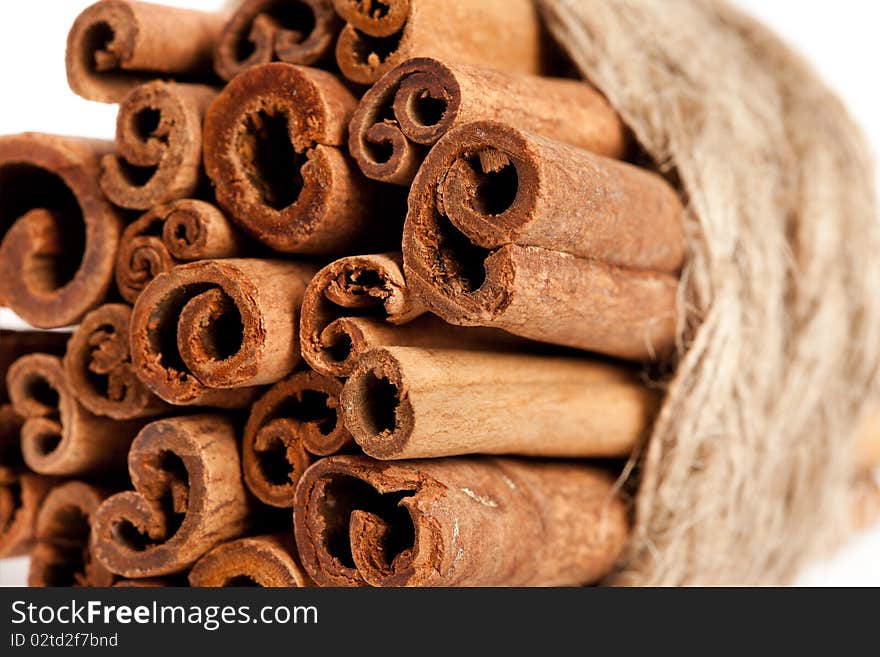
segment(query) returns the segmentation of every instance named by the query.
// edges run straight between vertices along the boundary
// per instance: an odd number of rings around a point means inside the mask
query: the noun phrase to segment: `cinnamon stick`
[[[388,71],[363,96],[352,118],[349,133],[349,150],[366,176],[383,182],[409,186],[428,149],[453,127],[480,120],[504,121],[519,128],[611,158],[621,158],[626,154],[629,139],[625,126],[614,110],[600,93],[583,81],[511,73],[459,64],[448,64],[435,59],[422,57],[409,60]]]
[[[579,585],[594,582],[609,572],[622,549],[628,534],[625,507],[615,494],[612,477],[593,467],[572,462],[531,462],[513,459],[479,457],[381,463],[359,456],[336,456],[319,461],[306,472],[297,488],[293,522],[303,567],[320,586],[494,586]]]
[[[183,262],[205,259],[234,257],[241,253],[243,246],[242,236],[220,210],[211,204],[200,200],[180,199],[169,203],[158,205],[127,226],[122,235],[116,259],[115,272],[117,286],[123,298],[133,304],[145,286],[158,275]]]
[[[254,403],[246,425],[242,445],[242,460],[244,479],[251,492],[266,505],[283,508],[292,506],[294,486],[316,456],[325,456],[339,452],[352,444],[352,437],[343,424],[339,402],[342,384],[338,379],[303,370],[277,383]]]
[[[101,0],[83,11],[76,19],[68,35],[65,61],[70,88],[83,98],[103,102],[118,102],[133,88],[155,78],[210,81],[212,77],[213,51],[227,17],[221,13],[211,13],[128,0]]]
[[[186,570],[205,553],[222,542],[243,535],[248,529],[249,503],[242,481],[235,429],[229,419],[218,415],[195,415],[157,420],[145,426],[132,444],[128,459],[128,467],[134,489],[111,496],[101,504],[93,519],[92,552],[95,558],[111,572],[127,577],[147,577],[165,575]]]
[[[40,587],[79,586],[111,586],[114,580],[113,575],[91,557],[89,546],[92,518],[98,507],[110,493],[96,486],[81,481],[69,481],[52,489],[46,497],[37,516],[35,533],[36,544],[32,553],[27,585]]]
[[[270,587],[306,587],[314,585],[300,566],[292,534],[285,533],[244,538],[221,544],[203,556],[189,573],[189,583],[195,587],[228,587],[247,586]]]
[[[141,578],[139,579],[120,579],[112,585],[114,587],[153,588],[161,588],[180,585],[167,578]]]
[[[113,262],[122,226],[120,218],[104,197],[98,185],[99,158],[111,149],[113,143],[34,133],[0,136],[0,230],[3,234],[0,246],[0,300],[30,324],[42,328],[54,328],[76,323],[87,311],[103,302],[112,283]]]
[[[105,304],[87,314],[71,336],[63,362],[65,372],[71,391],[79,402],[91,413],[119,420],[148,417],[166,412],[171,408],[152,393],[136,376],[131,363],[129,332],[131,308],[123,304]]]
[[[390,239],[392,221],[374,221],[371,199],[374,184],[363,176],[344,148],[347,126],[357,101],[335,76],[325,71],[282,63],[272,63],[251,68],[234,79],[217,98],[207,114],[204,134],[206,171],[214,184],[218,202],[247,233],[276,250],[291,253],[338,254]]]
[[[52,331],[20,331],[0,329],[0,404],[8,401],[9,397],[6,385],[6,374],[12,364],[20,357],[27,354],[37,352],[55,355],[63,355],[70,335],[68,333]]]
[[[201,184],[202,124],[206,110],[218,92],[210,86],[169,82],[155,80],[135,88],[125,96],[119,107],[116,130],[116,153],[105,155],[102,160],[101,188],[109,199],[117,205],[129,209],[146,210],[158,204],[193,195]]]
[[[248,68],[277,60],[293,64],[310,65],[319,63],[332,54],[334,42],[343,24],[333,8],[331,0],[246,0],[238,8],[225,25],[215,51],[214,66],[219,76],[228,81]]]
[[[352,81],[363,84],[373,84],[387,71],[408,59],[418,56],[429,56],[448,61],[524,73],[540,74],[544,66],[541,39],[540,21],[535,4],[527,0],[462,0],[452,3],[441,0],[385,0],[379,5],[358,0],[334,0],[335,9],[347,22],[337,41],[336,60],[343,74]]]
[[[296,337],[297,316],[306,284],[315,270],[310,264],[253,259],[202,260],[180,266],[155,278],[139,296],[132,312],[131,329],[132,363],[138,376],[158,397],[172,404],[187,405],[192,404],[236,408],[248,405],[258,393],[257,386],[276,382],[291,372],[301,358]]]
[[[35,522],[38,510],[48,492],[57,481],[52,478],[35,474],[25,470],[18,470],[0,466],[0,559],[27,554],[31,548],[33,543]]]

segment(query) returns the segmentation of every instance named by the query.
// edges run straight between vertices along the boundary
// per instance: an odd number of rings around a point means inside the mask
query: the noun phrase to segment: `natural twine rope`
[[[634,538],[618,582],[653,585],[706,584],[771,584],[788,582],[804,562],[833,546],[842,535],[848,521],[848,488],[853,471],[853,427],[869,388],[874,385],[880,353],[880,255],[872,169],[863,139],[842,105],[805,62],[765,28],[720,0],[538,0],[551,31],[585,76],[607,95],[647,151],[679,186],[690,205],[687,218],[689,257],[680,288],[681,358],[641,465]]]

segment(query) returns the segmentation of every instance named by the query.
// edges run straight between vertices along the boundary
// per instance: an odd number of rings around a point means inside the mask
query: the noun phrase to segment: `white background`
[[[0,4],[0,134],[29,130],[112,139],[115,125],[115,106],[87,102],[68,91],[63,63],[66,34],[76,15],[91,2],[82,0],[30,0],[19,2],[4,0]],[[877,35],[880,4],[867,0],[738,0],[738,4],[762,18],[812,61],[821,74],[848,102],[853,113],[864,129],[876,152],[880,151],[880,95],[876,67],[880,59],[880,40]],[[828,562],[817,565],[801,577],[801,583],[812,585],[880,585],[880,530],[879,526],[854,541]],[[0,584],[23,584],[26,577],[25,559],[0,561]],[[224,4],[223,0],[153,0],[166,4],[212,10]],[[5,310],[0,310],[0,326],[19,327],[17,319]]]

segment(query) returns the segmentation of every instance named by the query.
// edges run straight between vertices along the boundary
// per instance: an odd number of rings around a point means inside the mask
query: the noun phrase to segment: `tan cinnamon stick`
[[[583,81],[516,74],[458,64],[448,64],[435,59],[421,57],[409,60],[388,71],[362,98],[352,118],[349,133],[349,150],[366,176],[375,180],[409,186],[428,149],[450,130],[466,123],[482,120],[503,121],[522,129],[608,157],[621,158],[626,154],[629,139],[626,128],[614,110],[600,93]]]
[[[238,8],[226,24],[216,48],[214,62],[216,72],[227,81],[250,67],[278,60],[292,64],[309,65],[316,64],[332,55],[334,42],[343,24],[333,8],[331,0],[245,0]]]
[[[116,260],[115,271],[117,287],[125,300],[133,304],[144,287],[159,274],[170,270],[175,266],[183,262],[207,259],[234,257],[241,253],[244,239],[222,212],[210,203],[192,199],[182,199],[156,206],[126,227],[122,234]]]
[[[196,415],[155,421],[145,426],[133,443],[128,458],[128,466],[134,490],[113,495],[103,502],[93,518],[92,551],[95,558],[111,572],[127,577],[148,577],[179,572],[188,568],[205,553],[223,541],[241,536],[248,529],[249,501],[241,479],[240,463],[234,426],[228,419],[218,415]]]
[[[135,88],[122,99],[117,117],[116,140],[117,153],[105,155],[102,160],[101,188],[109,199],[117,205],[129,209],[146,210],[158,204],[193,195],[202,181],[202,123],[208,107],[218,92],[209,86],[168,82],[155,80]]]
[[[204,134],[206,171],[214,184],[218,203],[252,236],[276,250],[293,253],[336,254],[377,244],[389,238],[395,226],[387,217],[381,222],[375,221],[371,200],[374,184],[364,177],[344,149],[347,127],[357,100],[330,72],[282,63],[273,63],[250,68],[230,82],[211,107],[207,115]]]
[[[300,359],[296,328],[304,288],[315,270],[310,264],[254,259],[203,260],[180,266],[155,278],[140,295],[132,311],[131,330],[132,363],[139,377],[157,396],[170,403],[183,405],[192,404],[234,408],[248,405],[258,393],[254,386],[274,383],[291,372]]]
[[[136,376],[131,363],[129,332],[131,308],[123,304],[105,304],[87,314],[70,338],[63,362],[65,372],[72,394],[91,413],[119,420],[148,417],[169,411],[170,407],[152,393]]]
[[[0,466],[0,559],[26,554],[32,548],[36,517],[43,500],[57,480],[23,470],[18,470]]]
[[[338,379],[303,370],[279,382],[254,403],[246,425],[242,445],[242,463],[245,482],[252,493],[266,505],[283,508],[292,506],[294,486],[316,456],[325,456],[336,453],[352,444],[352,437],[343,424],[339,402],[342,384]]]
[[[68,83],[74,92],[87,99],[103,102],[118,102],[133,88],[152,79],[169,77],[191,81],[212,79],[213,51],[227,16],[220,13],[210,13],[129,0],[102,0],[83,11],[74,22],[67,39],[66,63]]]
[[[480,457],[382,463],[358,456],[336,456],[319,461],[307,471],[297,488],[293,522],[303,567],[320,586],[494,586],[578,585],[593,582],[608,573],[622,550],[628,534],[625,508],[616,495],[610,475],[583,464]]]
[[[292,534],[285,533],[244,538],[221,544],[203,556],[189,573],[189,583],[195,587],[224,587],[247,586],[272,587],[306,587],[314,585],[300,566]]]
[[[113,143],[33,133],[0,137],[0,230],[3,234],[0,250],[0,300],[30,324],[43,328],[54,328],[76,323],[87,311],[103,302],[112,283],[113,262],[122,226],[120,218],[104,197],[98,185],[99,158],[111,149]]]
[[[32,553],[27,585],[40,587],[79,586],[109,586],[113,584],[114,576],[91,557],[89,546],[92,518],[99,505],[110,492],[88,483],[78,481],[69,481],[52,489],[46,497],[37,516],[35,534],[36,544]]]
[[[535,5],[527,0],[462,0],[452,3],[441,0],[387,0],[378,5],[358,0],[334,0],[336,11],[348,21],[340,34],[336,48],[336,60],[343,74],[352,81],[371,85],[386,72],[403,61],[418,56],[435,57],[442,60],[523,73],[542,73],[543,65],[540,22]]]

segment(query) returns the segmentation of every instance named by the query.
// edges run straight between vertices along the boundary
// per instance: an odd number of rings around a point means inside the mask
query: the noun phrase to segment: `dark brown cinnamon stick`
[[[619,158],[626,154],[628,143],[627,131],[617,114],[600,93],[583,81],[516,74],[458,64],[447,64],[432,58],[416,58],[403,63],[388,72],[363,96],[352,118],[349,133],[349,150],[366,176],[376,180],[409,186],[427,150],[452,128],[479,120],[503,121],[522,129],[608,157]]]
[[[272,587],[306,587],[314,585],[299,563],[292,534],[285,533],[244,538],[221,544],[203,556],[189,573],[189,583],[195,587],[224,587],[247,586]]]
[[[70,334],[57,331],[19,331],[0,329],[0,404],[8,401],[9,397],[6,385],[6,374],[12,364],[21,356],[37,352],[60,356],[64,354]]]
[[[43,328],[61,327],[75,323],[90,309],[102,303],[112,283],[113,262],[122,226],[120,218],[104,197],[98,185],[99,158],[112,148],[113,143],[32,133],[0,137],[0,231],[3,235],[0,245],[0,300],[30,324]]]
[[[68,35],[66,61],[68,83],[74,92],[87,99],[103,102],[118,102],[133,88],[152,79],[169,77],[191,81],[212,79],[213,51],[221,30],[227,18],[225,14],[203,12],[131,0],[102,0],[83,11],[76,19]]]
[[[226,24],[215,51],[215,70],[224,79],[228,81],[248,68],[278,60],[291,64],[310,65],[318,63],[332,55],[334,43],[342,23],[333,8],[331,0],[244,0]]]
[[[36,517],[43,500],[57,480],[23,470],[0,467],[0,559],[26,554],[32,548]]]
[[[319,461],[308,470],[297,487],[294,520],[296,538],[304,568],[320,586],[493,586],[580,585],[596,581],[610,571],[625,543],[628,534],[625,508],[615,493],[611,476],[583,464],[478,457],[379,464],[366,457],[336,456]]]
[[[216,415],[195,415],[154,421],[145,426],[133,443],[128,458],[129,472],[135,490],[116,494],[104,501],[94,516],[92,527],[92,552],[95,558],[111,572],[127,577],[148,577],[184,571],[200,557],[219,543],[243,535],[248,528],[249,502],[242,480],[235,430],[229,419]]]

